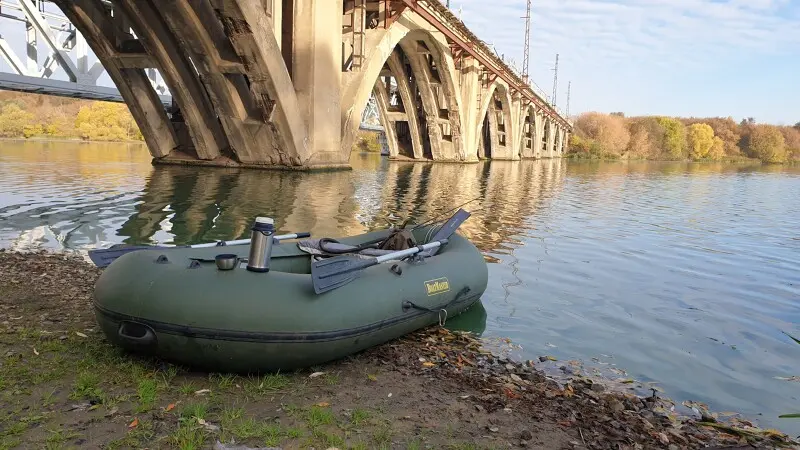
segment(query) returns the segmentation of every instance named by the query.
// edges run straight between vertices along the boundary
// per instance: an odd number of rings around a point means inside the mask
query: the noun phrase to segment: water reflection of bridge
[[[462,232],[484,250],[499,250],[511,236],[525,233],[527,219],[545,205],[560,187],[564,179],[566,165],[559,160],[507,162],[495,161],[474,165],[402,163],[355,157],[354,171],[307,174],[284,171],[222,170],[173,167],[158,167],[154,169],[135,212],[117,232],[131,243],[173,241],[177,243],[191,243],[247,236],[254,216],[263,214],[275,217],[278,228],[287,231],[311,230],[316,236],[342,236],[401,222],[407,217],[420,221],[452,209],[465,202],[476,199],[465,208],[475,212],[473,218],[463,225]]]

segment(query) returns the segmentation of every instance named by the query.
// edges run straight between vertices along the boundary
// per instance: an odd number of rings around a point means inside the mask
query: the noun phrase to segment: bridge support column
[[[544,117],[540,110],[535,113],[534,120],[535,133],[534,137],[533,142],[534,157],[538,159],[543,157],[543,149],[545,137],[544,134],[545,128]]]
[[[463,109],[462,136],[466,161],[478,161],[479,147],[481,139],[479,135],[483,117],[478,117],[481,109],[481,101],[480,96],[482,88],[480,81],[480,70],[477,62],[474,58],[466,57],[461,58],[461,92]]]
[[[556,130],[557,125],[549,117],[545,119],[549,122],[549,126],[545,128],[547,128],[547,134],[546,138],[547,140],[547,144],[545,152],[545,157],[550,158],[554,157],[554,154]]]
[[[342,18],[343,0],[294,0],[292,48],[293,56],[290,70],[302,115],[307,118],[308,136],[308,145],[311,156],[309,165],[348,164],[350,149],[342,149],[341,133],[342,127],[340,112]]]

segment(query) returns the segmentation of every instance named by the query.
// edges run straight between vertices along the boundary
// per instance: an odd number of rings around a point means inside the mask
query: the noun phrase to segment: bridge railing
[[[464,51],[477,59],[497,76],[502,78],[512,87],[521,93],[530,101],[540,106],[550,117],[571,129],[571,124],[557,106],[552,104],[551,99],[537,86],[523,80],[521,76],[500,58],[457,17],[444,5],[438,0],[402,0],[407,6],[431,22],[431,24]]]

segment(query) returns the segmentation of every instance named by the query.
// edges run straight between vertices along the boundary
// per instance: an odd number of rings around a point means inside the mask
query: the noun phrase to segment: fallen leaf
[[[166,412],[168,412],[172,410],[176,405],[174,403],[170,403],[165,409]]]
[[[376,375],[370,374],[368,374],[367,377],[370,381],[377,381],[377,379]]]
[[[93,405],[87,409],[89,410],[87,411],[91,411],[97,409],[102,405],[98,403],[98,404]]]
[[[572,426],[572,422],[568,420],[566,420],[557,422],[559,425],[566,427],[570,427]]]
[[[422,365],[425,367],[434,367],[435,365],[434,363],[430,362],[424,362]]]
[[[330,405],[330,403],[328,402],[320,402],[316,404],[316,406],[321,407],[329,407]]]
[[[80,332],[76,332],[75,334],[80,337],[85,338],[89,337],[85,334]]]
[[[499,428],[497,427],[491,427],[490,426],[489,431],[494,432],[498,432],[499,430]]]
[[[39,353],[35,347],[33,349],[33,353],[38,356],[39,354]]]
[[[211,392],[211,390],[209,389],[200,389],[202,390],[195,391],[195,395],[204,395]]]
[[[130,428],[134,428],[138,426],[139,423],[138,418],[134,418],[134,420],[130,423],[128,427]]]
[[[315,372],[310,375],[309,374],[309,378],[315,378],[321,376],[325,374],[325,372]]]

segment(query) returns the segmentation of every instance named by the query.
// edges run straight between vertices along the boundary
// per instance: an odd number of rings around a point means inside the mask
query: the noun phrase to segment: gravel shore
[[[624,382],[615,384],[576,375],[554,378],[539,368],[549,362],[515,361],[488,351],[481,341],[468,334],[432,327],[336,362],[292,373],[247,376],[197,372],[162,361],[131,356],[109,345],[95,325],[91,299],[92,289],[100,271],[79,258],[61,254],[23,254],[0,250],[0,448],[246,448],[442,448],[465,449],[492,448],[591,449],[797,448],[792,440],[777,430],[761,430],[743,418],[721,417],[696,404],[694,416],[679,416],[672,402],[657,392],[638,397]]]

